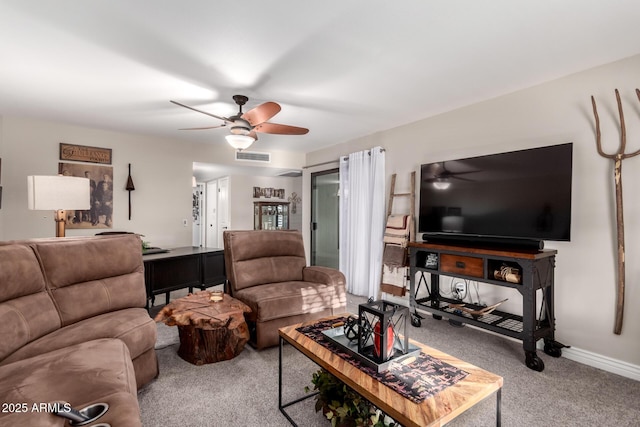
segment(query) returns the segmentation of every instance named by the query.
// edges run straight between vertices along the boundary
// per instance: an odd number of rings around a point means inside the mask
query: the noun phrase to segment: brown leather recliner
[[[253,311],[245,315],[251,334],[250,343],[259,349],[277,345],[279,341],[278,329],[285,326],[345,312],[346,302],[345,277],[339,270],[318,266],[307,266],[302,236],[299,231],[283,231],[252,230],[248,231],[224,231],[224,250],[226,274],[230,285],[229,289],[232,296],[246,303]]]

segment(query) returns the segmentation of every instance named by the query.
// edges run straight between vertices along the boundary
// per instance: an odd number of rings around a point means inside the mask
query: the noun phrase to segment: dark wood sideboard
[[[217,248],[187,247],[171,248],[165,253],[147,254],[143,256],[147,297],[147,307],[154,304],[156,295],[164,293],[168,305],[171,291],[188,288],[191,293],[194,287],[201,289],[226,283],[223,249]]]

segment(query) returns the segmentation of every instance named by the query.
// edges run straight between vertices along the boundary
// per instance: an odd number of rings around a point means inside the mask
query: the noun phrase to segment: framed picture
[[[60,160],[68,160],[93,163],[108,164],[112,164],[112,150],[107,148],[94,147],[79,145],[60,143]]]
[[[66,211],[67,229],[99,229],[112,228],[113,202],[113,166],[92,165],[73,163],[61,163],[59,165],[59,173],[66,176],[85,177],[90,179],[90,210]]]

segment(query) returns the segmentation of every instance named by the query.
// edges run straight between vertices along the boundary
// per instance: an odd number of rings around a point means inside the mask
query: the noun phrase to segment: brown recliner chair
[[[301,232],[296,231],[224,231],[224,252],[226,273],[231,295],[247,304],[253,311],[245,315],[251,334],[250,343],[259,349],[277,345],[279,341],[278,329],[284,326],[345,312],[346,308],[345,276],[336,269],[317,266],[307,266]]]

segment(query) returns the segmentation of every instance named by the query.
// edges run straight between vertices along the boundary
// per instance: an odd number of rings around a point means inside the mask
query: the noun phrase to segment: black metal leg
[[[285,416],[292,426],[298,427],[294,420],[288,414],[285,409],[287,407],[308,399],[318,394],[318,392],[312,393],[287,403],[283,404],[282,394],[283,384],[282,378],[283,370],[283,352],[284,340],[281,336],[279,339],[279,387],[278,385],[279,393],[279,399],[278,404],[280,412]]]
[[[497,402],[496,425],[497,427],[501,427],[501,396],[502,388],[499,388],[497,392]]]

